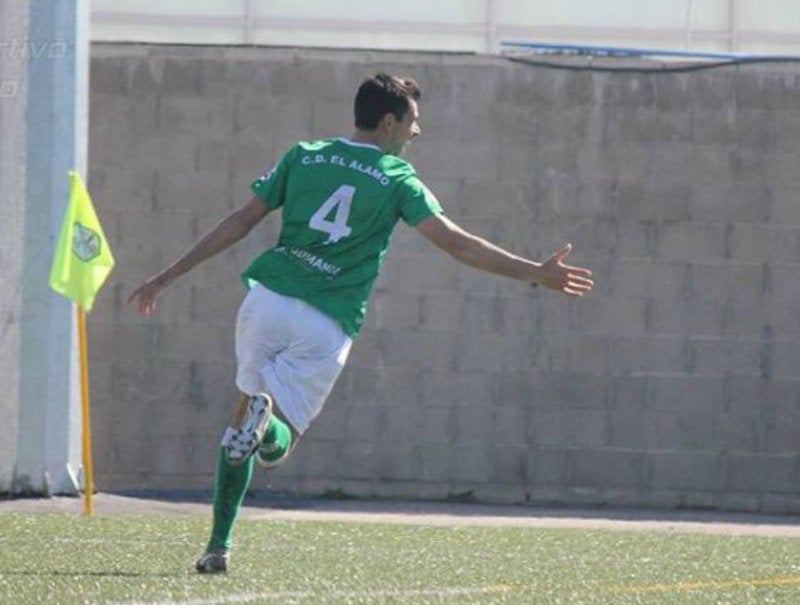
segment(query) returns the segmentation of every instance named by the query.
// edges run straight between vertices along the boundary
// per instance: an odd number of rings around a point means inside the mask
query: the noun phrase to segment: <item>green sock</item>
[[[265,435],[259,447],[259,451],[262,457],[269,463],[270,467],[276,465],[291,452],[292,440],[292,432],[288,425],[275,415],[272,415],[269,420]]]
[[[253,456],[240,466],[232,466],[226,460],[223,447],[220,447],[218,458],[214,489],[213,518],[213,526],[210,540],[208,546],[209,550],[222,548],[229,549],[232,544],[233,527],[242,505],[247,490],[252,479],[255,461]]]

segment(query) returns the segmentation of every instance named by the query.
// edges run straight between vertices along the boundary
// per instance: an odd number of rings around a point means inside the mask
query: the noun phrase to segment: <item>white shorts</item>
[[[265,393],[270,395],[281,412],[299,434],[304,433],[321,410],[345,363],[353,341],[333,319],[299,299],[280,295],[255,282],[242,302],[237,316],[235,344],[237,362],[236,385],[241,392],[251,396]]]

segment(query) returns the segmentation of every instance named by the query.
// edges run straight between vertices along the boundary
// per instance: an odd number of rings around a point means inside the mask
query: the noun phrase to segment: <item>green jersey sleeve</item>
[[[289,167],[292,163],[297,152],[297,146],[295,146],[284,155],[280,162],[252,183],[251,188],[252,192],[258,197],[272,210],[279,208],[285,203]]]
[[[413,227],[417,225],[425,219],[436,214],[441,214],[443,210],[438,200],[431,190],[414,174],[402,182],[401,189],[400,215],[404,222]]]

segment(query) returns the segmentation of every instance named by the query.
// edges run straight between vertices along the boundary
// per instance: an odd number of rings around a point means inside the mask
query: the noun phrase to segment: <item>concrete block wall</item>
[[[234,399],[233,322],[242,291],[238,273],[277,236],[276,220],[258,227],[248,239],[184,277],[164,295],[157,317],[144,321],[124,306],[133,286],[183,252],[193,240],[249,197],[248,185],[298,139],[351,134],[353,94],[361,79],[379,70],[414,75],[423,86],[421,136],[409,157],[458,223],[523,255],[543,258],[568,241],[575,242],[574,262],[594,268],[597,289],[587,300],[572,300],[461,266],[426,243],[414,230],[399,225],[363,331],[328,404],[289,463],[269,474],[258,472],[253,488],[405,498],[460,498],[495,502],[711,508],[777,512],[800,511],[800,310],[800,170],[800,66],[791,64],[738,66],[683,73],[600,73],[526,66],[497,57],[295,49],[94,45],[91,77],[90,188],[119,263],[89,320],[97,482],[101,489],[209,489],[212,481],[215,451]]]

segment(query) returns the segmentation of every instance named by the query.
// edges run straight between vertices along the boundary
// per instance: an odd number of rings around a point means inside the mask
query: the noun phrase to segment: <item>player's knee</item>
[[[259,447],[256,452],[256,461],[263,466],[267,468],[272,468],[280,464],[286,460],[292,451],[294,444],[294,437],[290,427],[281,419],[274,415],[270,419],[267,427],[267,431]]]

